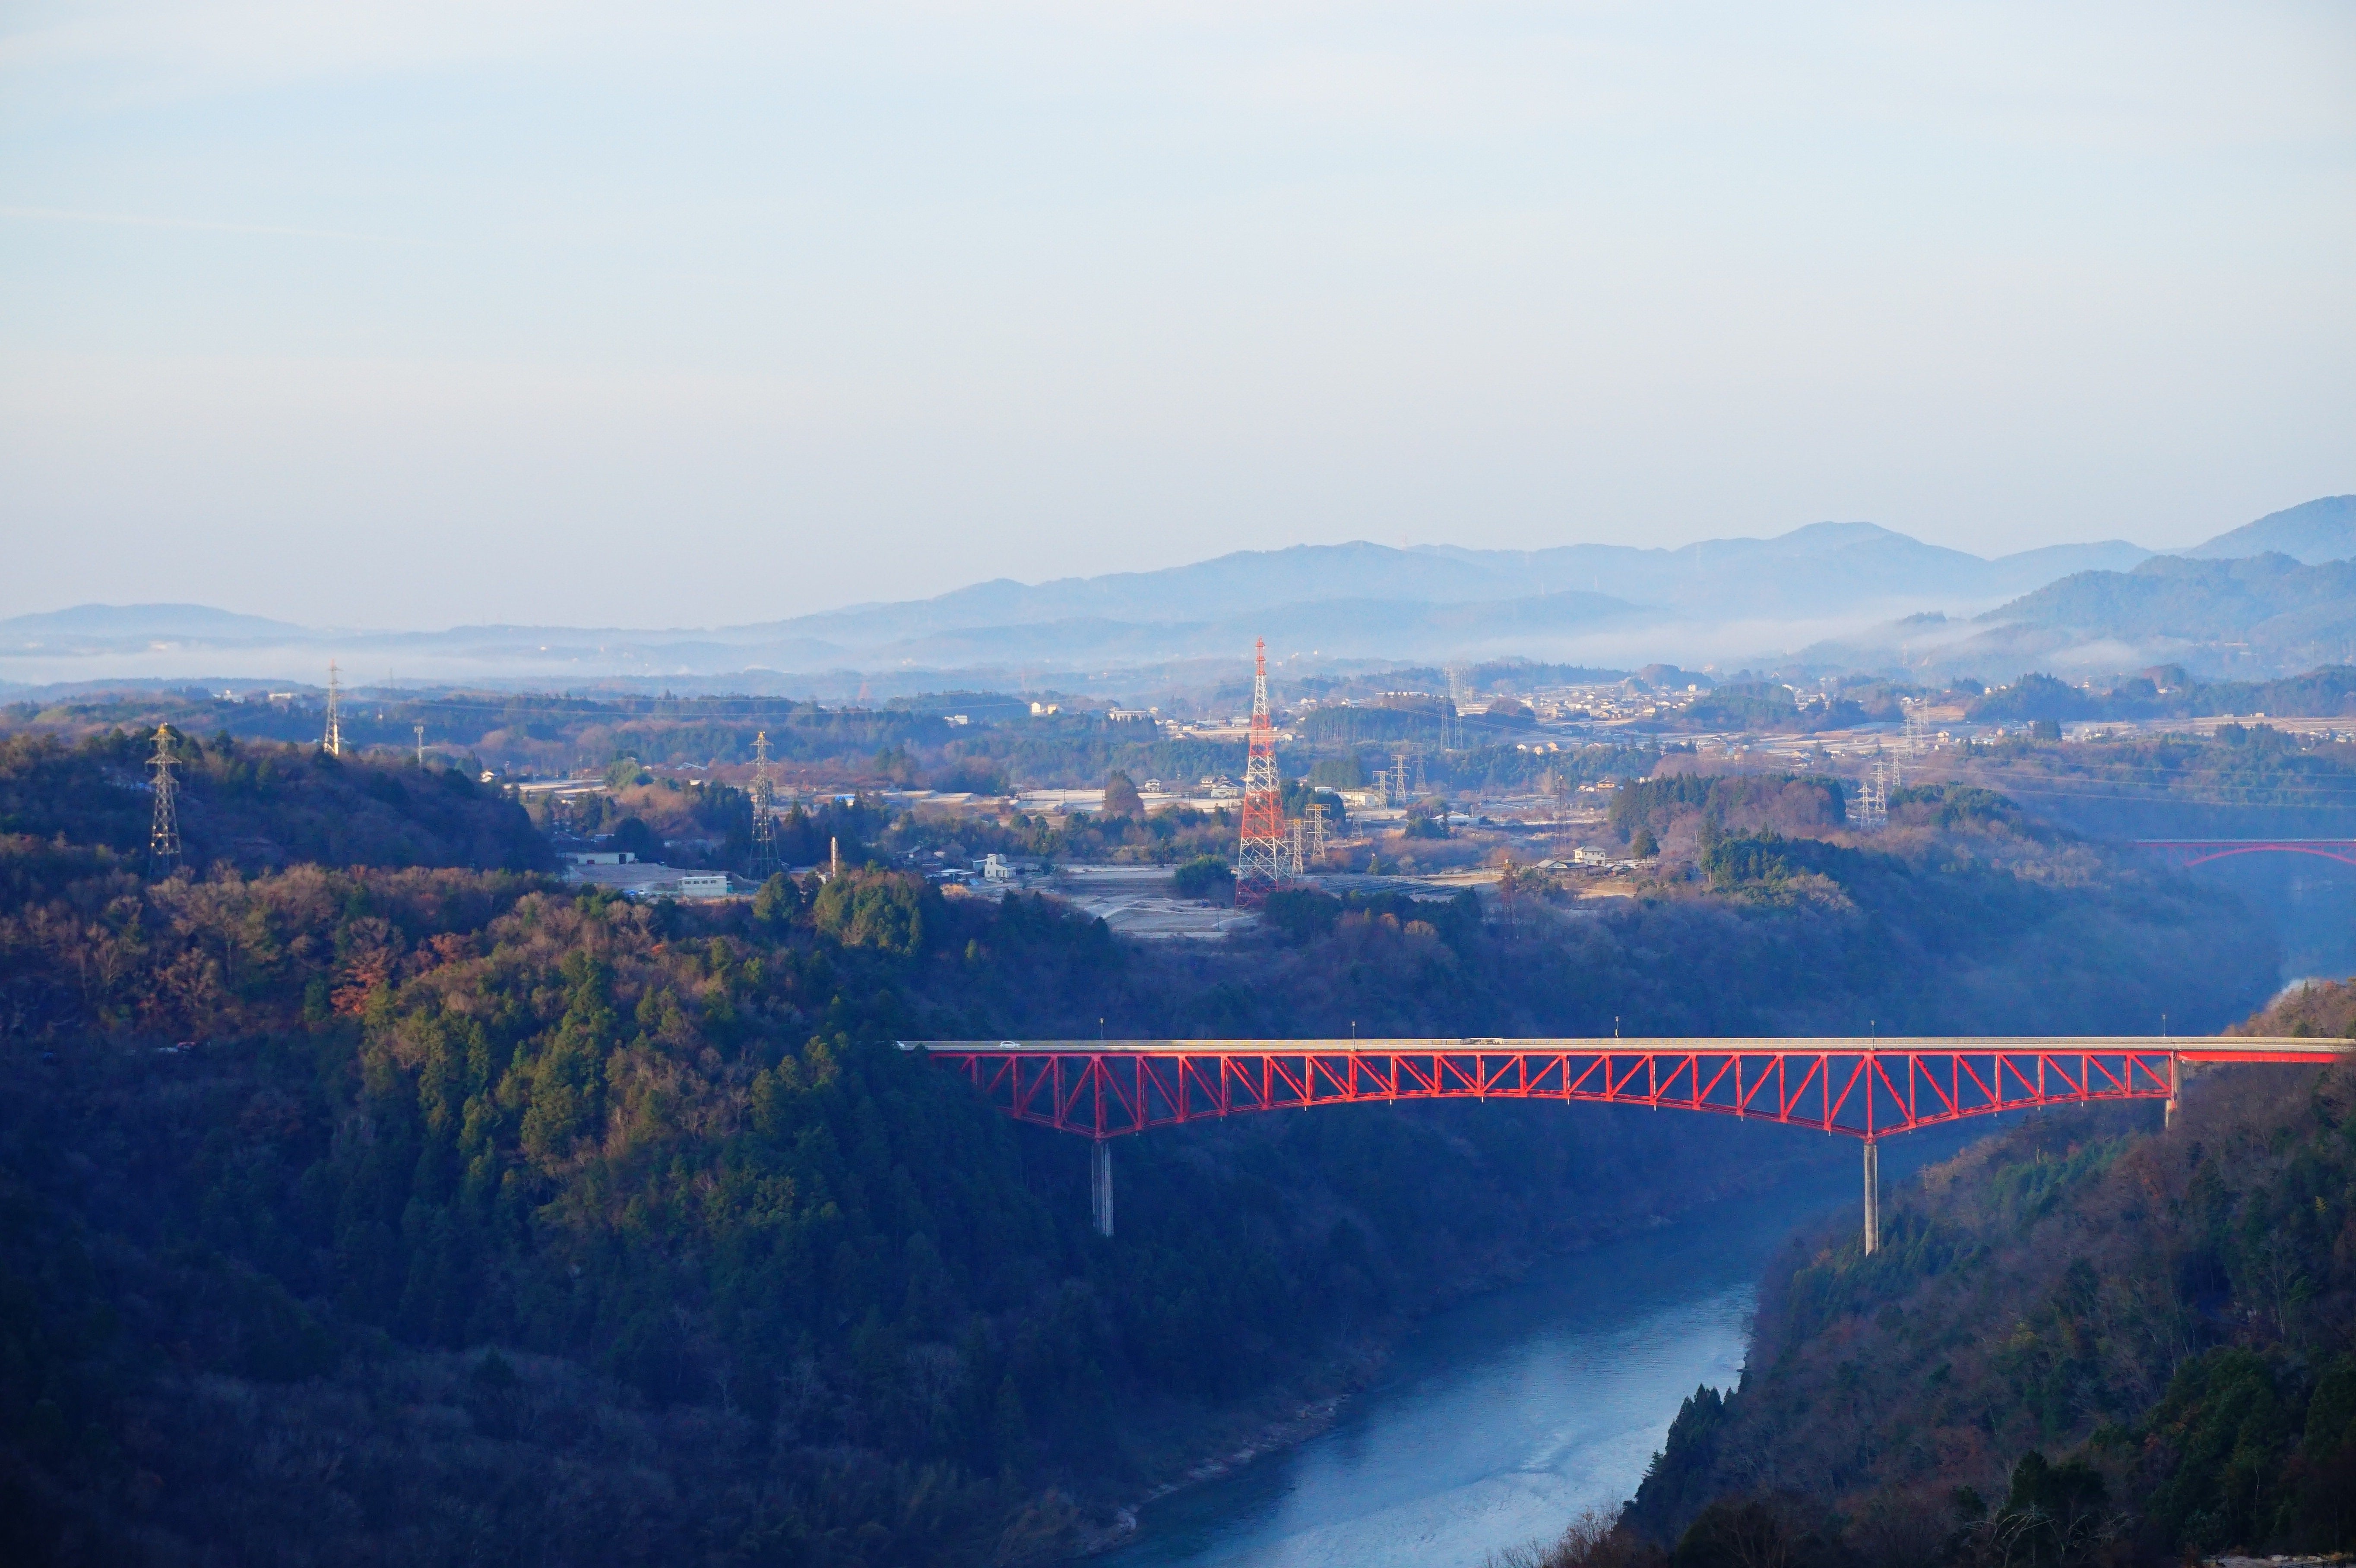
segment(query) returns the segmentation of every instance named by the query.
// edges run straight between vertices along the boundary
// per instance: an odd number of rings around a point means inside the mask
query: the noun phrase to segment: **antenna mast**
[[[180,864],[182,850],[177,814],[177,760],[172,752],[169,728],[160,724],[154,737],[155,750],[147,765],[154,773],[154,804],[149,854],[151,872],[159,879],[166,877]]]
[[[1258,908],[1284,879],[1288,845],[1275,757],[1275,738],[1268,696],[1264,640],[1256,640],[1254,698],[1248,747],[1237,872],[1236,905],[1239,908]]]
[[[768,743],[765,731],[756,733],[756,763],[750,790],[753,812],[751,861],[751,876],[763,883],[778,870],[774,816],[775,792],[768,768]]]
[[[335,662],[331,661],[327,703],[326,730],[322,747],[329,755],[341,756],[343,742],[340,726],[340,703],[338,668]]]

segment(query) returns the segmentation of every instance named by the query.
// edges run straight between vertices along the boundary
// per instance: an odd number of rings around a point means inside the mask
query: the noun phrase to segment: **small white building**
[[[1572,852],[1572,864],[1576,866],[1590,866],[1600,867],[1608,863],[1608,855],[1602,848],[1591,847],[1577,847]]]
[[[688,871],[679,877],[677,886],[678,896],[690,899],[727,898],[733,891],[730,876],[723,871]]]
[[[985,880],[992,882],[1012,882],[1016,877],[1015,868],[1000,855],[994,852],[986,856],[980,865],[980,869]]]
[[[590,850],[586,851],[564,851],[560,858],[574,866],[612,866],[636,863],[635,852],[606,850]]]

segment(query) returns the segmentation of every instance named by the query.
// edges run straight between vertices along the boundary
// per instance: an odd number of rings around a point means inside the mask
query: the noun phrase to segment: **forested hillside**
[[[2021,800],[2044,818],[2094,837],[2297,835],[2346,837],[2356,835],[2356,761],[2348,748],[2261,723],[2219,725],[2212,736],[2131,734],[2063,745],[2031,745],[2021,740],[1979,747],[1940,765],[1943,774]]]
[[[0,758],[0,1557],[32,1562],[726,1562],[836,1564],[1010,1561],[1067,1550],[1121,1501],[1310,1389],[1337,1387],[1414,1312],[1527,1261],[1852,1151],[1762,1126],[1533,1104],[1372,1108],[1252,1117],[1121,1140],[1119,1235],[1108,1243],[1087,1229],[1083,1144],[996,1119],[962,1083],[891,1042],[919,1035],[1583,1033],[1955,1023],[2063,1029],[2143,1012],[2221,1020],[2264,987],[2273,956],[2233,912],[2164,874],[2116,870],[1997,811],[1930,814],[1876,849],[1773,837],[1730,806],[1704,820],[1717,871],[1598,913],[1589,908],[1290,895],[1258,938],[1204,950],[1137,948],[1040,899],[950,900],[902,872],[775,880],[753,901],[697,908],[577,897],[528,870],[355,864],[366,849],[426,861],[402,833],[344,840],[340,864],[138,875],[139,799],[77,753],[22,744]],[[294,782],[227,799],[269,843],[290,845],[355,772],[271,752]],[[509,806],[412,771],[407,825],[444,796],[497,825]]]
[[[2356,1545],[2356,1068],[2236,1068],[2199,1072],[2173,1127],[2162,1132],[2156,1108],[2048,1112],[1934,1169],[1885,1203],[1884,1248],[1868,1259],[1847,1224],[1797,1244],[1768,1280],[1751,1359],[1738,1391],[1702,1390],[1688,1402],[1614,1538],[1565,1549],[1558,1563],[1635,1561],[1674,1543],[1676,1566],[1756,1561],[1763,1541],[1792,1563],[2172,1563],[2187,1552],[2345,1549]],[[2334,984],[2293,996],[2246,1026],[2251,1033],[2356,1034],[2356,988]]]
[[[525,870],[553,866],[554,859],[520,808],[456,769],[415,767],[383,754],[337,757],[318,748],[218,735],[209,741],[170,731],[166,733],[180,784],[178,813],[186,859],[195,867],[232,866],[248,872],[296,863]],[[50,737],[0,737],[0,833],[107,852],[134,869],[143,862],[152,819],[152,738],[111,731],[69,746]]]
[[[14,1546],[27,1559],[75,1540],[100,1557],[440,1560],[456,1547],[498,1559],[525,1541],[563,1561],[923,1562],[986,1558],[1007,1530],[1068,1545],[1072,1495],[1115,1497],[1176,1460],[1210,1418],[1379,1335],[1388,1321],[1542,1249],[1574,1245],[1824,1156],[1810,1140],[1777,1145],[1676,1118],[1571,1113],[1530,1106],[1269,1118],[1124,1143],[1121,1237],[1108,1246],[1085,1230],[1081,1144],[998,1122],[963,1084],[888,1043],[902,1033],[1083,1032],[1078,1008],[1218,1011],[1241,987],[1160,970],[1036,901],[960,910],[892,873],[773,888],[757,904],[712,916],[559,896],[507,875],[302,869],[252,880],[138,886],[102,872],[0,923],[8,995],[56,1001],[0,1061],[5,1232],[0,1243],[0,1408]],[[1353,947],[1379,965],[1445,963],[1395,923],[1360,918]]]
[[[2062,578],[1979,617],[1987,623],[2069,628],[2129,644],[2153,636],[2251,646],[2286,660],[2332,655],[2345,648],[2352,596],[2356,596],[2356,566],[2343,559],[2306,565],[2287,554],[2266,553],[2235,559],[2203,560],[2174,556],[2154,556],[2127,571],[2091,570]]]

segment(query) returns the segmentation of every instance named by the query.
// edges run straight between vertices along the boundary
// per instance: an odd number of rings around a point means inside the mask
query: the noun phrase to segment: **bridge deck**
[[[1872,1138],[1959,1118],[2034,1106],[2176,1098],[2180,1070],[2188,1063],[2323,1063],[2356,1053],[2356,1042],[2307,1037],[2018,1037],[1627,1038],[1301,1040],[903,1040],[966,1077],[1009,1117],[1102,1138],[1205,1117],[1339,1104],[1462,1098],[1580,1101],[1752,1117]]]
[[[2312,1063],[2356,1054],[2356,1040],[2296,1037],[2039,1035],[1996,1037],[1500,1037],[1356,1039],[937,1040],[899,1041],[903,1050],[957,1055],[1052,1055],[1083,1057],[1129,1055],[1318,1055],[1542,1054],[1686,1057],[1692,1056],[1891,1057],[1933,1055],[2167,1053],[2184,1062],[2260,1062]]]
[[[1822,1037],[901,1040],[963,1076],[1004,1116],[1092,1138],[1091,1210],[1099,1233],[1113,1233],[1108,1139],[1160,1126],[1236,1114],[1407,1100],[1512,1099],[1591,1103],[1729,1115],[1858,1137],[1865,1143],[1865,1251],[1878,1248],[1877,1139],[1915,1129],[2010,1110],[2161,1100],[2173,1111],[2184,1063],[2324,1063],[2356,1055],[2356,1041],[2312,1038],[2117,1036]]]

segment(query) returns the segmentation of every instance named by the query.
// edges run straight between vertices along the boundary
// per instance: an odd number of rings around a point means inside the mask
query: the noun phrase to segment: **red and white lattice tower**
[[[1236,905],[1239,908],[1258,908],[1283,880],[1290,844],[1281,805],[1275,755],[1275,736],[1268,697],[1264,640],[1257,641],[1254,696],[1243,790],[1239,848],[1237,868]]]

